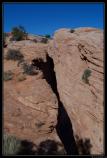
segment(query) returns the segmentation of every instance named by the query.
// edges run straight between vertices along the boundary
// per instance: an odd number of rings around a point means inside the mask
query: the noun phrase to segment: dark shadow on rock
[[[46,58],[47,60],[47,62],[43,62],[43,60],[41,59],[36,59],[32,60],[32,65],[38,67],[43,73],[44,77],[48,83],[51,87],[54,93],[56,94],[58,101],[59,108],[58,109],[58,122],[56,128],[57,133],[61,140],[64,145],[65,149],[67,153],[67,154],[71,155],[75,155],[79,153],[78,152],[74,137],[73,133],[72,126],[70,119],[64,107],[64,106],[60,100],[59,94],[57,89],[57,85],[56,76],[54,69],[54,63],[52,58],[47,54]]]
[[[92,143],[91,145],[90,139],[86,138],[84,140],[79,138],[76,134],[76,141],[78,148],[80,154],[83,155],[90,155],[91,153]]]
[[[64,153],[65,155],[64,150],[58,150],[58,144],[59,146],[58,142],[57,142],[53,140],[49,140],[48,138],[48,140],[41,142],[37,148],[37,155],[64,155]]]
[[[59,101],[59,105],[58,116],[58,120],[56,128],[57,132],[57,133],[61,140],[64,145],[66,151],[68,155],[78,155],[78,151],[76,143],[74,137],[72,126],[70,119],[62,103]]]
[[[57,84],[54,70],[54,66],[53,59],[47,55],[46,58],[46,62],[42,61],[44,60],[40,58],[38,59],[33,59],[32,61],[32,65],[37,67],[37,68],[43,72],[43,75],[47,82],[51,87],[53,91],[59,99],[59,96],[57,90]]]
[[[35,145],[35,144],[26,140],[22,140],[21,143],[21,148],[19,152],[18,151],[17,155],[35,155],[36,151],[33,150],[33,148]]]
[[[46,140],[42,142],[41,141],[39,145],[35,145],[35,144],[26,140],[22,140],[21,143],[21,147],[18,153],[16,154],[19,155],[65,155],[65,151],[62,147],[59,151],[58,146],[60,145],[61,147],[61,144],[58,144],[60,143],[53,140],[47,139],[49,140]]]
[[[64,145],[64,147],[63,148],[62,144],[53,140],[48,139],[44,141],[40,142],[40,144],[39,145],[35,145],[35,144],[26,140],[22,140],[21,143],[21,147],[17,155],[67,155],[77,155],[78,153],[74,138],[73,137],[72,133],[72,129],[70,129],[68,125],[67,126],[69,120],[66,121],[68,122],[64,122],[67,116],[64,116],[67,115],[63,113],[64,108],[61,108],[61,115],[64,115],[60,117],[62,118],[59,118],[59,121],[61,121],[61,125],[59,122],[57,126],[57,131],[59,136],[61,140]],[[84,139],[78,139],[80,138],[76,136],[77,140],[76,141],[79,151],[79,154],[82,155],[90,155],[90,150],[92,146],[90,143],[90,140],[88,139],[82,140]],[[64,125],[63,123],[62,125],[62,121],[66,124]],[[66,125],[66,129],[65,127]],[[65,146],[65,150],[64,148]],[[58,127],[59,126],[61,127]]]

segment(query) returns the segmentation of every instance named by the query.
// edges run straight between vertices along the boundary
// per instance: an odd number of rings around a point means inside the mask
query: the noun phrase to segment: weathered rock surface
[[[19,81],[18,78],[23,72],[22,66],[18,65],[18,61],[7,60],[4,58],[4,72],[10,70],[14,73],[13,79],[8,81],[4,81],[4,130],[5,132],[16,136],[22,139],[25,139],[34,142],[36,145],[48,139],[54,140],[57,142],[61,142],[56,129],[60,126],[59,133],[61,133],[65,143],[64,145],[69,149],[71,149],[74,142],[67,143],[68,138],[70,142],[73,137],[69,137],[70,133],[72,130],[69,126],[72,122],[73,130],[74,134],[80,154],[88,153],[89,154],[99,154],[104,153],[103,149],[104,139],[103,141],[104,135],[103,127],[104,123],[103,88],[104,81],[103,58],[104,55],[103,50],[103,31],[93,28],[79,28],[71,31],[67,29],[61,29],[55,32],[54,38],[47,44],[41,43],[42,37],[36,36],[34,37],[30,35],[28,40],[14,42],[7,40],[7,46],[4,50],[4,57],[7,53],[8,49],[18,49],[24,55],[24,59],[28,64],[32,64],[32,60],[39,59],[38,64],[40,67],[38,74],[33,76],[25,75],[26,79],[22,81]],[[83,79],[84,71],[88,69],[91,70],[91,74],[88,78],[89,82],[85,83]],[[62,103],[64,107],[61,110],[58,105]],[[50,62],[53,58],[54,67],[55,75],[53,69],[53,64]],[[50,57],[52,58],[47,57],[47,52]],[[71,122],[69,122],[69,117]]]
[[[67,29],[61,29],[55,32],[54,38],[52,42],[51,40],[49,44],[48,51],[49,55],[53,58],[54,64],[54,69],[56,74],[57,86],[60,98],[70,118],[73,125],[74,135],[75,133],[75,138],[82,139],[86,143],[85,147],[89,150],[91,149],[91,154],[99,154],[104,153],[103,144],[104,146],[104,133],[103,129],[104,121],[104,114],[103,89],[104,79],[103,58],[104,54],[103,49],[103,31],[93,28],[78,28],[72,33]],[[89,84],[87,84],[83,81],[82,77],[86,69],[91,70],[91,76],[87,79],[89,79]]]
[[[14,49],[18,50],[17,49],[21,51],[21,52],[24,56],[24,59],[30,61],[30,63],[32,59],[37,58],[42,58],[45,62],[46,60],[47,46],[47,44],[37,43],[33,43],[32,41],[24,40],[26,41],[22,40],[24,41],[11,42],[10,45],[9,43],[5,51],[5,54],[7,50],[10,49]]]
[[[4,59],[4,72],[11,70],[14,74],[14,76],[12,80],[5,82],[4,80],[4,131],[9,134],[14,135],[22,139],[22,140],[25,139],[33,142],[36,144],[38,144],[43,141],[49,139],[59,142],[60,142],[60,140],[56,133],[55,128],[55,127],[57,123],[58,107],[58,103],[57,99],[50,86],[47,82],[44,76],[42,71],[39,72],[39,74],[33,76],[25,75],[26,76],[26,80],[20,81],[17,80],[18,76],[23,72],[21,66],[17,67],[18,61],[16,61],[8,60]],[[21,41],[19,42],[15,42],[8,44],[8,47],[4,49],[4,54],[5,56],[9,48],[10,49],[20,49],[20,51],[24,56],[24,60],[28,62],[31,64],[32,59],[36,59],[41,58],[45,63],[46,61],[46,49],[47,45],[41,44],[40,43],[28,45],[24,45],[23,42],[25,43],[28,41]]]
[[[36,42],[42,42],[44,38],[45,40],[46,38],[47,37],[36,35],[35,36],[33,35],[29,34],[28,37],[29,40]]]

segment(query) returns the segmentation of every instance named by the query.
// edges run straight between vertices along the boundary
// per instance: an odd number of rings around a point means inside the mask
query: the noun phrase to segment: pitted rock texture
[[[75,140],[78,136],[78,138],[84,140],[88,139],[91,145],[90,154],[99,154],[104,153],[104,139],[103,141],[104,135],[103,127],[104,125],[104,104],[103,100],[104,92],[103,85],[104,87],[104,54],[103,31],[93,28],[78,28],[77,30],[76,28],[72,34],[69,29],[61,29],[55,32],[53,39],[49,44],[48,49],[48,53],[54,62],[54,70],[56,74],[57,86],[60,98],[71,120],[73,126],[73,130],[75,135]],[[88,84],[83,81],[82,77],[86,69],[91,70],[91,76],[88,77],[89,82]]]

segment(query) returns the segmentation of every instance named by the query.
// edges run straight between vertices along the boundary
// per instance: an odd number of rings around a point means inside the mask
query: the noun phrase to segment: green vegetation
[[[46,38],[50,38],[52,37],[48,34],[46,34],[45,36]]]
[[[17,139],[16,138],[16,137],[5,134],[3,138],[3,154],[6,155],[15,155],[20,151],[21,147],[21,141]]]
[[[38,74],[37,69],[36,71],[35,66],[27,64],[28,63],[23,63],[23,68],[24,72],[22,73],[29,75],[34,75]]]
[[[24,58],[23,54],[20,54],[22,53],[18,50],[13,49],[9,49],[7,53],[6,58],[8,60],[16,60],[14,61],[18,60],[22,60]]]
[[[30,142],[26,140],[21,140],[17,138],[14,136],[9,135],[5,134],[3,138],[3,155],[7,156],[10,155],[65,155],[66,153],[61,143],[57,142],[53,140],[48,139],[44,141],[40,142],[40,144],[36,145],[36,149],[34,149],[35,145],[33,142]]]
[[[74,33],[76,31],[74,29],[70,29],[70,33]]]
[[[24,74],[20,74],[17,78],[17,81],[22,81],[26,80],[26,76]]]
[[[14,73],[10,70],[6,71],[8,72],[4,72],[4,76],[2,77],[4,77],[4,81],[12,80]]]
[[[23,26],[20,26],[12,28],[12,39],[11,40],[15,41],[19,41],[24,39],[27,38],[27,33],[24,27]]]
[[[83,77],[82,75],[82,79],[85,83],[89,84],[89,82],[88,77],[91,76],[91,70],[87,69],[84,71]]]

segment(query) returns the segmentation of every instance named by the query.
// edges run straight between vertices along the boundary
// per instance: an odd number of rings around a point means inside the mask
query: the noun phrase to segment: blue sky
[[[33,34],[43,35],[46,34],[50,34],[52,35],[57,29],[64,28],[69,28],[88,27],[94,27],[98,28],[103,29],[104,25],[104,3],[56,3],[32,3],[16,3],[10,2],[12,3],[4,3],[3,6],[3,16],[4,32],[10,32],[13,27],[16,26],[20,25],[24,26],[27,32]]]

